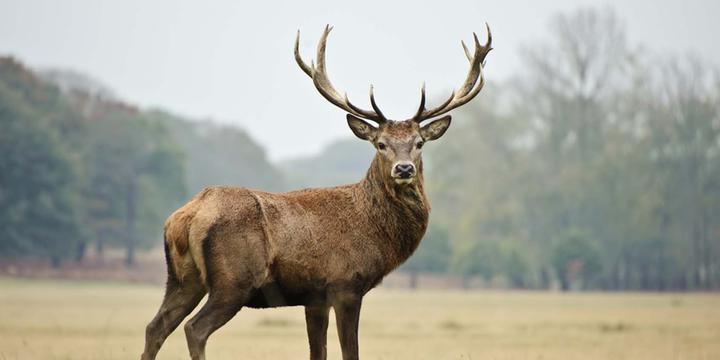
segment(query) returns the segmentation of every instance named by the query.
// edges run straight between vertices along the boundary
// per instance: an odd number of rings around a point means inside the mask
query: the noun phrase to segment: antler
[[[425,108],[425,85],[423,84],[421,91],[421,99],[419,107],[415,115],[410,120],[420,123],[425,120],[441,115],[466,103],[472,99],[480,92],[484,85],[484,78],[482,70],[485,58],[488,53],[492,49],[491,45],[492,41],[492,35],[488,24],[486,23],[488,37],[485,45],[480,45],[477,35],[473,33],[475,45],[475,50],[472,56],[464,42],[461,42],[466,56],[471,65],[465,80],[461,88],[457,92],[453,91],[450,97],[440,105],[429,110]]]
[[[315,86],[322,96],[333,104],[349,113],[380,124],[387,122],[387,119],[380,110],[375,101],[372,84],[370,87],[370,100],[373,111],[362,109],[356,106],[349,101],[346,93],[342,96],[333,86],[328,77],[326,72],[325,59],[325,54],[327,38],[332,28],[327,25],[318,44],[316,57],[317,61],[317,67],[313,62],[309,67],[302,59],[299,52],[299,45],[300,31],[298,30],[294,49],[294,53],[296,61],[302,70],[312,79]]]

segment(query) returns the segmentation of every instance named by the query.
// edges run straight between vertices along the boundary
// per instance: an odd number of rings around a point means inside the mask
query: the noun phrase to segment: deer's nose
[[[407,179],[412,177],[415,173],[415,168],[413,164],[397,164],[395,167],[395,171],[398,177],[402,179]]]

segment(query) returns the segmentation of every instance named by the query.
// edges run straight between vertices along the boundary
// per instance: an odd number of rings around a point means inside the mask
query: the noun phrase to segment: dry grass
[[[563,294],[540,292],[411,292],[377,289],[366,298],[361,321],[361,356],[365,359],[709,359],[720,359],[720,294]],[[153,316],[162,295],[162,288],[141,285],[0,279],[0,359],[137,359],[142,349],[145,323]],[[209,340],[208,357],[212,359],[301,359],[308,358],[302,308],[287,308],[271,310],[244,310]],[[176,330],[161,351],[159,359],[187,359],[183,331]],[[339,359],[339,347],[332,323],[329,335],[329,359]]]

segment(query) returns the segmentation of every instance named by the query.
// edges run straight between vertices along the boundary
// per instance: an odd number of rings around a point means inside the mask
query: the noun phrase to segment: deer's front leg
[[[327,356],[327,350],[326,346],[327,342],[327,333],[329,313],[329,306],[306,306],[305,309],[306,323],[310,349],[310,360],[326,360]]]
[[[351,297],[346,297],[336,302],[334,307],[343,360],[359,360],[358,349],[358,331],[359,317],[362,299],[360,296],[355,296]]]

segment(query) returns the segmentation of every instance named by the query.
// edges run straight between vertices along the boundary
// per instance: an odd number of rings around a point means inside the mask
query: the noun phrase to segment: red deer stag
[[[209,297],[201,310],[184,326],[191,359],[204,359],[206,341],[212,333],[231,319],[242,307],[263,308],[304,305],[311,359],[326,359],[326,336],[330,306],[335,310],[343,360],[358,359],[358,324],[362,298],[390,272],[401,264],[414,252],[426,231],[430,208],[424,189],[421,150],[425,142],[440,138],[450,126],[450,115],[438,117],[470,101],[481,91],[484,81],[482,70],[486,56],[491,49],[490,31],[485,45],[481,45],[476,35],[474,53],[462,44],[471,66],[462,87],[440,105],[429,109],[425,108],[425,90],[423,85],[419,108],[412,118],[402,121],[389,121],[377,107],[371,87],[370,96],[371,110],[359,108],[333,87],[326,72],[325,53],[330,27],[326,27],[317,47],[317,63],[308,66],[299,56],[299,31],[295,46],[295,59],[323,97],[346,112],[348,125],[356,136],[371,143],[377,151],[364,179],[354,184],[329,188],[304,190],[278,194],[233,187],[212,187],[204,190],[170,216],[165,225],[165,249],[168,272],[166,291],[161,307],[146,329],[146,343],[142,359],[154,359],[165,339],[198,304],[207,292]],[[423,126],[422,121],[439,118]]]

